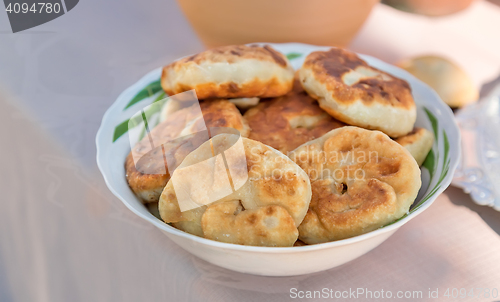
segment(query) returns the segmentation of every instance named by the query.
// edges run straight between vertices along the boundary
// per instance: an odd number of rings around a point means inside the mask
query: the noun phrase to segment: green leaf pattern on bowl
[[[158,80],[153,82],[149,84],[136,94],[132,99],[126,106],[124,109],[125,110],[146,98],[150,97],[154,95],[158,92],[162,90],[160,80],[159,78]]]
[[[288,60],[293,60],[302,56],[302,54],[301,53],[291,52],[292,53],[288,53],[286,56]]]
[[[124,109],[125,110],[133,105],[154,95],[158,94],[152,103],[152,104],[157,102],[165,98],[166,94],[161,90],[160,79],[149,84],[134,96],[134,97],[127,105]],[[133,120],[128,119],[116,126],[113,135],[113,142],[114,142],[123,135],[128,132],[130,125],[132,129],[133,128],[144,123],[141,115],[137,115]],[[151,106],[148,112],[145,112],[147,116],[149,116],[155,113],[161,109],[161,108],[155,106]],[[144,128],[141,132],[139,139],[143,138],[145,134],[144,127]]]

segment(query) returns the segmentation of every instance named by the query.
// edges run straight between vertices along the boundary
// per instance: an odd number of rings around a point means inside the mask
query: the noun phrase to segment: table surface
[[[423,290],[423,300],[429,300],[428,291],[438,289],[441,298],[447,288],[500,288],[500,212],[474,204],[468,195],[455,188],[448,188],[426,212],[411,221],[379,247],[358,259],[335,269],[311,275],[283,278],[268,278],[235,273],[213,266],[186,253],[154,228],[131,213],[107,189],[96,167],[94,138],[103,114],[121,92],[147,72],[178,57],[200,51],[203,47],[173,1],[140,1],[124,0],[118,5],[111,1],[85,0],[66,15],[28,31],[11,34],[6,14],[0,13],[0,92],[1,173],[2,210],[0,216],[0,301],[214,301],[229,300],[284,301],[290,299],[290,289],[319,290],[326,287],[341,290],[360,287],[372,290]],[[400,12],[379,4],[349,48],[355,51],[371,55],[392,63],[409,56],[425,53],[445,54],[461,64],[471,75],[478,87],[495,81],[500,73],[500,7],[480,0],[467,10],[452,16],[434,19]],[[491,297],[467,297],[464,301],[492,301]]]

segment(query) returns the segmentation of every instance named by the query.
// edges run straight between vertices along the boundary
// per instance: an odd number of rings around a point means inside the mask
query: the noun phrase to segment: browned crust
[[[128,153],[130,154],[127,156],[125,165],[127,182],[134,192],[144,191],[149,190],[153,190],[159,187],[164,187],[167,183],[170,177],[167,169],[167,174],[144,174],[138,171],[132,157],[132,153]]]
[[[246,137],[248,136],[250,130],[247,122],[234,104],[226,100],[215,100],[213,101],[205,101],[200,103],[200,105],[206,125],[211,128],[216,127],[221,127],[234,128],[240,132],[241,136]]]
[[[332,48],[327,51],[319,51],[309,54],[306,59],[302,68],[309,68],[314,74],[315,79],[324,85],[331,93],[333,98],[338,102],[342,104],[349,104],[360,99],[364,104],[369,105],[376,103],[386,104],[395,107],[409,109],[415,107],[409,84],[405,81],[368,65],[365,61],[358,57],[356,54],[340,48]],[[342,80],[342,76],[359,67],[366,67],[391,77],[391,80],[384,80],[378,77],[376,78],[363,79],[351,86],[345,84]]]
[[[246,112],[244,116],[248,122],[251,129],[249,138],[259,141],[276,149],[286,154],[304,143],[321,136],[331,130],[337,128],[344,126],[345,124],[326,114],[318,105],[316,101],[304,92],[294,88],[294,91],[284,96],[267,100],[263,100],[255,107]],[[301,117],[320,118],[312,127],[299,127],[295,128],[289,123],[292,119]]]
[[[254,59],[272,62],[284,67],[288,65],[288,61],[285,56],[268,45],[261,46],[255,45],[229,45],[210,49],[202,52],[179,60],[169,65],[172,68],[187,62],[193,62],[199,64],[205,62],[226,62],[231,63],[241,59]]]
[[[274,77],[269,80],[263,81],[257,79],[241,84],[230,82],[218,84],[210,82],[197,85],[188,85],[178,84],[171,89],[166,87],[165,85],[162,85],[167,94],[172,95],[190,90],[195,89],[199,100],[218,98],[240,98],[261,97],[263,98],[280,96],[285,94],[292,89],[292,83],[284,83],[277,78]],[[164,68],[162,76],[163,80],[166,76],[166,71]]]

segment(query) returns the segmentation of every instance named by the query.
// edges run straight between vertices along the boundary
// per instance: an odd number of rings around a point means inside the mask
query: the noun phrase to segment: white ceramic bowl
[[[111,192],[116,196],[133,212],[158,228],[168,237],[187,251],[213,264],[239,272],[271,276],[285,276],[305,274],[326,270],[340,265],[357,258],[376,247],[393,234],[396,230],[430,206],[437,196],[449,186],[460,155],[460,140],[459,131],[451,111],[429,87],[406,72],[396,67],[369,56],[361,55],[369,64],[405,80],[411,85],[418,112],[416,125],[433,131],[436,138],[433,148],[422,168],[422,187],[416,200],[409,213],[397,221],[374,231],[355,237],[328,243],[298,247],[280,248],[245,246],[218,242],[198,237],[181,231],[170,226],[153,216],[135,196],[128,186],[125,178],[124,161],[130,150],[128,134],[117,138],[114,133],[121,133],[119,125],[158,97],[158,82],[161,72],[161,68],[152,71],[122,93],[105,114],[96,138],[97,150],[97,163]],[[271,45],[287,55],[295,68],[299,68],[307,54],[313,51],[329,49],[324,47],[293,43]],[[154,94],[126,108],[128,103],[150,83],[149,90]]]

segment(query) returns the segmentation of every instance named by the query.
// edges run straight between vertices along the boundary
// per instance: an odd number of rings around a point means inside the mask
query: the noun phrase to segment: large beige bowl
[[[224,45],[252,43],[257,41],[272,42],[299,42],[320,45],[345,46],[351,41],[366,19],[374,6],[380,0],[239,0],[178,0],[179,5],[202,41],[208,48]]]

